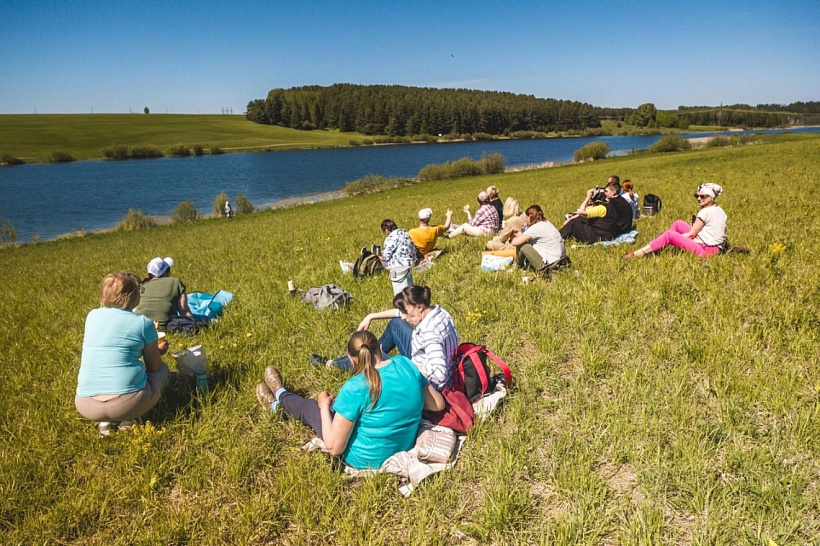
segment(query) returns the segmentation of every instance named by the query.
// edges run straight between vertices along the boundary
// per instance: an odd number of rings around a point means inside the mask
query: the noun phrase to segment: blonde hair
[[[521,211],[519,202],[515,197],[509,196],[506,200],[504,204],[502,212],[504,217],[511,217],[519,215]]]
[[[492,200],[498,197],[499,191],[498,187],[494,185],[492,185],[487,188],[486,193],[487,193],[490,200]]]
[[[353,368],[354,374],[363,373],[368,383],[369,387],[371,403],[371,408],[375,406],[381,394],[382,386],[380,375],[375,366],[381,359],[381,346],[374,334],[367,330],[363,330],[355,332],[350,338],[347,345],[347,352],[354,364]]]
[[[135,308],[140,300],[140,279],[133,273],[126,271],[108,274],[102,281],[100,289],[100,306],[117,308],[126,310]]]

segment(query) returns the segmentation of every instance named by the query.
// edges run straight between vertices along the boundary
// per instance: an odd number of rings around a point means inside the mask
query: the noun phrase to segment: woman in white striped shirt
[[[388,353],[394,347],[398,349],[399,353],[410,358],[437,391],[452,387],[453,371],[456,350],[459,344],[458,334],[450,314],[437,305],[431,305],[431,292],[428,286],[408,286],[393,298],[394,309],[368,314],[359,325],[358,330],[368,330],[373,320],[390,320],[380,340],[383,350]],[[350,369],[350,363],[343,358],[328,361],[328,364],[344,369]]]

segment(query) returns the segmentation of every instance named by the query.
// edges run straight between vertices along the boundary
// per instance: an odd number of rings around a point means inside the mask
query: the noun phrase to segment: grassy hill
[[[0,249],[0,338],[4,343],[0,356],[0,543],[140,543],[251,544],[279,543],[552,544],[805,544],[820,540],[820,368],[818,362],[820,288],[819,225],[820,137],[807,134],[769,137],[756,146],[633,157],[487,177],[417,185],[384,193],[241,216],[231,221],[209,220]],[[415,279],[432,288],[434,300],[452,313],[462,340],[487,344],[511,364],[517,383],[492,420],[471,431],[456,468],[427,480],[406,501],[396,492],[397,479],[386,475],[352,481],[333,471],[324,456],[299,450],[310,437],[307,427],[260,410],[253,391],[267,364],[281,368],[286,385],[305,396],[338,389],[346,374],[310,368],[308,353],[341,354],[345,340],[367,312],[387,308],[393,295],[386,276],[357,281],[339,271],[338,260],[351,260],[362,246],[381,241],[380,221],[387,216],[410,228],[420,207],[431,206],[438,222],[447,206],[458,212],[491,182],[526,205],[538,202],[554,224],[578,203],[583,192],[613,173],[634,180],[637,192],[660,194],[665,206],[658,216],[637,222],[642,245],[678,218],[688,219],[697,209],[692,195],[699,181],[722,183],[731,241],[752,248],[752,255],[721,255],[705,260],[671,251],[628,263],[620,257],[631,248],[568,248],[574,266],[551,279],[523,285],[520,272],[479,272],[481,240],[460,238],[440,244],[449,251]],[[201,397],[178,386],[147,416],[152,424],[102,440],[72,405],[86,314],[97,305],[98,284],[106,273],[126,269],[141,273],[154,256],[170,256],[189,290],[229,290],[237,296],[218,325],[194,336],[171,335],[171,350],[203,343],[213,372],[211,391]],[[301,288],[335,282],[356,296],[350,311],[320,313],[285,292],[291,278]]]
[[[208,150],[215,146],[227,151],[247,151],[256,150],[347,146],[350,138],[361,136],[356,133],[342,133],[331,131],[302,131],[274,126],[266,126],[247,121],[244,116],[234,115],[128,114],[39,114],[35,115],[0,115],[0,156],[8,154],[28,162],[45,162],[51,153],[57,151],[67,152],[77,159],[102,159],[104,149],[115,145],[138,146],[155,146],[164,151],[176,145],[192,147],[197,144]]]

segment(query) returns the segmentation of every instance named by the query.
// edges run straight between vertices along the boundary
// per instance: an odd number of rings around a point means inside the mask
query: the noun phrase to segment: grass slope
[[[266,126],[247,121],[244,116],[211,115],[145,114],[40,114],[36,115],[0,115],[0,155],[9,154],[28,162],[43,162],[54,151],[68,152],[76,159],[102,159],[104,149],[114,145],[139,146],[155,146],[164,151],[179,144],[191,147],[196,144],[202,145],[207,151],[213,146],[228,151],[346,146],[351,137],[362,136],[357,133],[342,133],[330,131],[301,131],[275,126]]]
[[[813,135],[789,135],[749,147],[636,157],[473,179],[418,185],[384,193],[244,216],[231,221],[205,220],[135,232],[104,234],[0,250],[0,336],[4,344],[0,356],[0,535],[2,543],[221,543],[608,544],[804,544],[820,540],[819,337],[820,265],[817,253],[820,139]],[[570,248],[573,267],[550,280],[522,285],[520,272],[489,274],[478,271],[480,240],[462,238],[442,243],[449,251],[416,280],[431,286],[436,302],[452,312],[462,339],[487,344],[510,362],[518,383],[493,420],[472,430],[456,469],[430,478],[406,501],[398,495],[394,476],[351,481],[332,471],[325,457],[299,450],[310,435],[304,426],[260,410],[253,389],[268,364],[281,368],[287,385],[307,396],[340,387],[345,374],[311,369],[307,353],[337,354],[364,314],[387,306],[393,294],[385,276],[358,281],[339,272],[338,259],[351,259],[360,247],[380,240],[379,223],[386,216],[409,228],[419,207],[432,206],[439,221],[446,207],[458,210],[491,182],[526,204],[539,202],[552,222],[577,205],[583,191],[614,173],[633,179],[639,192],[661,194],[666,208],[656,217],[639,221],[640,244],[697,208],[692,196],[698,181],[721,182],[732,242],[753,248],[752,255],[720,255],[707,260],[671,252],[629,263],[620,258],[629,248]],[[216,327],[191,337],[171,335],[172,350],[202,342],[213,371],[213,389],[202,397],[177,388],[148,416],[152,424],[102,441],[72,407],[86,314],[95,306],[99,282],[106,273],[123,269],[142,272],[149,258],[170,255],[190,290],[230,289],[237,297]],[[320,313],[285,294],[287,279],[302,287],[334,282],[356,295],[350,311]]]

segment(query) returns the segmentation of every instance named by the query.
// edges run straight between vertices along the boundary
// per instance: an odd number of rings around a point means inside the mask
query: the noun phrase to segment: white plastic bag
[[[175,360],[179,374],[187,376],[196,379],[200,376],[205,375],[206,377],[210,374],[206,356],[202,345],[197,345],[172,354]]]

